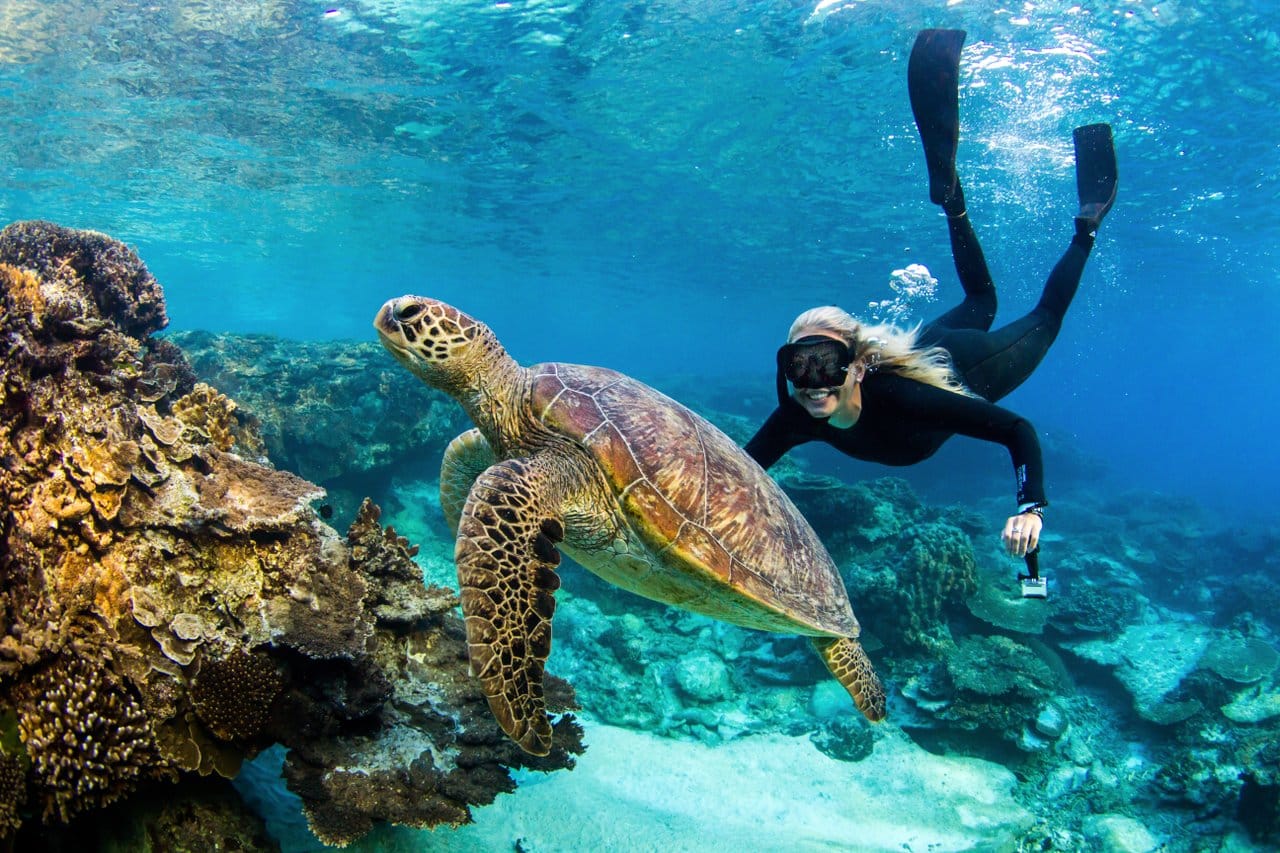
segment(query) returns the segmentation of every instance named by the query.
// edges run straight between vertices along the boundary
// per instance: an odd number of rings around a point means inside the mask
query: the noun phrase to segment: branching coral
[[[45,819],[55,814],[64,822],[80,811],[106,805],[127,794],[141,780],[171,775],[171,768],[160,758],[153,729],[139,701],[104,667],[104,663],[66,654],[53,661],[29,680],[17,694],[20,735],[31,764]]]
[[[366,498],[361,506],[348,534],[353,562],[371,581],[370,607],[381,623],[409,625],[453,608],[459,603],[455,592],[435,587],[424,589],[422,571],[412,558],[419,550],[391,528],[383,529],[378,523],[380,509]]]

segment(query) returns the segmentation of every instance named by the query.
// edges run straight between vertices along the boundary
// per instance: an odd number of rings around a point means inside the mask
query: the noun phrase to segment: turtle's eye
[[[407,323],[412,321],[422,313],[423,309],[421,304],[414,302],[406,305],[401,304],[396,306],[393,310],[393,316],[398,322]]]

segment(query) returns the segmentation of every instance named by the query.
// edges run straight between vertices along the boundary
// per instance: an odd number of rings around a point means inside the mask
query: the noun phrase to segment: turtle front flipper
[[[831,673],[849,693],[857,707],[869,721],[880,722],[886,715],[886,696],[884,688],[874,670],[868,657],[858,641],[852,638],[812,637],[812,643]]]
[[[455,553],[471,668],[480,681],[492,711],[502,729],[528,753],[545,756],[550,751],[552,728],[545,712],[543,673],[551,647],[551,622],[555,607],[554,591],[561,585],[555,569],[561,559],[555,544],[564,538],[562,514],[549,459],[535,457],[528,459],[509,459],[488,468],[477,478],[460,516]]]
[[[451,533],[457,535],[460,520],[465,503],[472,487],[478,477],[496,461],[496,456],[479,429],[472,428],[462,433],[453,439],[444,452],[439,483],[440,503]]]

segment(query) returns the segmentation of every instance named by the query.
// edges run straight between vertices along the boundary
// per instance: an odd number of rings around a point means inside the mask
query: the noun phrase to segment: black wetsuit
[[[791,448],[811,441],[823,441],[854,458],[903,467],[930,457],[951,435],[960,434],[1002,444],[1009,450],[1015,470],[1018,504],[1045,503],[1041,453],[1035,430],[1025,418],[994,404],[1019,386],[1038,366],[1060,330],[1063,318],[1077,288],[1094,239],[1089,234],[1077,234],[1050,274],[1038,304],[1027,315],[995,331],[989,331],[996,312],[996,293],[983,255],[967,215],[948,218],[954,261],[966,296],[962,303],[922,328],[918,344],[948,349],[957,373],[977,399],[886,372],[869,371],[862,381],[862,410],[856,424],[843,430],[808,414],[794,399],[786,399],[744,448],[762,467],[769,468]]]

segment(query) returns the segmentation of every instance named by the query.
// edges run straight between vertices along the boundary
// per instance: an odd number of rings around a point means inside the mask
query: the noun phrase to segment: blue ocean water
[[[0,95],[7,129],[0,141],[0,221],[37,217],[106,232],[135,246],[166,289],[173,327],[368,340],[370,316],[387,296],[416,291],[449,300],[489,322],[521,361],[571,360],[610,365],[653,381],[672,369],[757,382],[767,406],[773,352],[792,316],[811,304],[836,303],[853,310],[889,297],[892,270],[921,262],[940,279],[937,303],[914,306],[920,320],[958,296],[941,217],[930,204],[905,90],[905,54],[921,26],[964,27],[961,175],[1008,320],[1029,305],[1069,235],[1075,205],[1070,128],[1103,120],[1115,126],[1122,186],[1060,340],[1036,377],[1008,401],[1041,428],[1067,434],[1133,484],[1194,495],[1235,513],[1276,517],[1280,461],[1270,436],[1277,406],[1271,369],[1279,354],[1276,235],[1280,220],[1280,145],[1271,131],[1279,42],[1267,2],[754,2],[247,2],[76,2],[4,0],[0,5]]]
[[[1273,133],[1280,96],[1280,30],[1269,1],[1004,3],[991,0],[748,2],[298,0],[0,0],[0,224],[33,217],[105,232],[134,246],[165,288],[172,329],[264,333],[293,338],[372,340],[371,317],[386,298],[408,292],[441,298],[486,321],[522,363],[554,359],[608,365],[662,386],[676,376],[747,389],[741,413],[761,419],[772,405],[773,353],[795,314],[814,304],[836,303],[858,314],[897,296],[910,321],[925,320],[960,297],[941,214],[928,202],[924,166],[906,97],[906,57],[918,28],[963,27],[961,178],[1008,320],[1030,306],[1069,237],[1076,205],[1070,129],[1099,120],[1114,125],[1121,180],[1119,198],[1102,231],[1063,331],[1044,365],[1005,403],[1107,467],[1100,489],[1141,488],[1185,496],[1243,522],[1274,525],[1280,514],[1280,454],[1272,437],[1280,403],[1272,368],[1280,359],[1280,142]],[[947,452],[912,472],[923,488],[964,495]],[[893,273],[923,263],[939,281],[935,297],[899,296]],[[1007,459],[999,448],[984,455],[993,481],[973,485],[982,496],[1008,489]],[[856,477],[893,471],[848,465],[820,447],[805,457]]]

